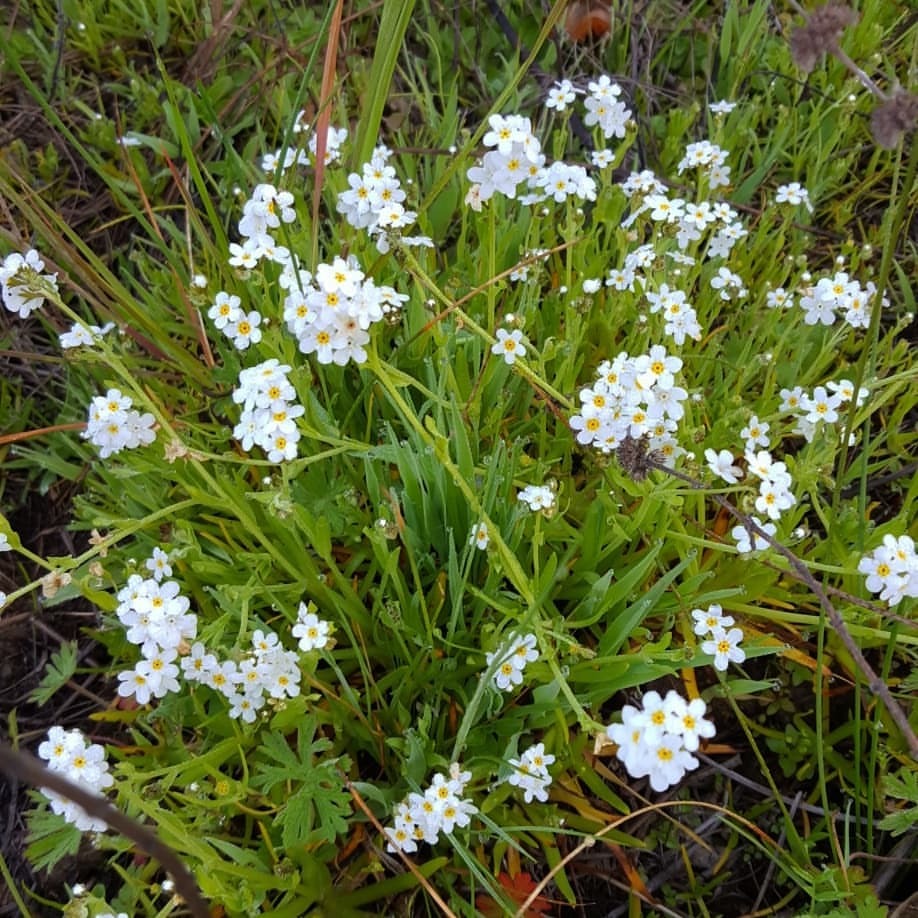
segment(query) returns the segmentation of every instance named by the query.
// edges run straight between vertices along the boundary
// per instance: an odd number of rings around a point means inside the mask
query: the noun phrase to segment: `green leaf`
[[[65,857],[73,855],[78,851],[83,834],[73,825],[65,821],[63,817],[44,809],[33,812],[29,819],[29,843],[26,849],[26,856],[34,867],[39,870],[45,869],[50,870]]]
[[[348,758],[342,757],[322,761],[317,758],[331,747],[331,742],[325,738],[316,739],[317,720],[314,715],[305,718],[298,730],[296,750],[292,749],[283,735],[268,733],[260,749],[271,762],[262,763],[252,778],[253,786],[269,791],[281,784],[290,788],[285,795],[284,805],[276,821],[282,828],[282,844],[288,850],[321,841],[333,842],[337,835],[347,833],[347,818],[351,812],[351,796],[343,784],[341,774],[351,766]]]
[[[918,824],[918,772],[902,770],[896,775],[890,775],[885,778],[883,784],[885,793],[889,796],[917,805],[897,810],[886,815],[878,824],[879,828],[891,832],[893,836],[899,836],[912,829]]]
[[[47,703],[55,693],[65,686],[75,673],[78,660],[77,650],[78,644],[74,641],[69,641],[62,644],[59,650],[53,653],[44,676],[39,684],[29,695],[30,700],[40,705]]]

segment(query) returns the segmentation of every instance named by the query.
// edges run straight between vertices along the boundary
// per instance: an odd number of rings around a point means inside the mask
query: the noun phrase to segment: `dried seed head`
[[[616,456],[623,470],[635,481],[641,481],[645,479],[648,473],[660,463],[662,458],[659,454],[649,449],[648,441],[645,437],[637,438],[626,437],[616,451]]]
[[[855,23],[858,18],[857,13],[845,4],[834,2],[830,2],[810,12],[806,24],[793,31],[790,37],[790,46],[793,59],[799,68],[808,74],[813,69],[821,56],[834,48],[844,28]]]
[[[900,137],[914,130],[918,122],[918,95],[910,93],[901,88],[896,88],[888,99],[874,109],[871,118],[871,129],[877,144],[890,150],[898,144]]]

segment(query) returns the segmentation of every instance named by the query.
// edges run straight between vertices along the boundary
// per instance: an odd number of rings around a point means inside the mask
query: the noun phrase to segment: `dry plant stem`
[[[338,0],[334,8],[329,28],[329,38],[324,61],[317,122],[315,130],[316,143],[312,215],[312,255],[314,264],[318,262],[319,222],[319,210],[325,171],[325,158],[329,129],[332,113],[332,101],[338,55],[343,7],[343,0]]]
[[[48,788],[82,807],[88,814],[105,821],[107,825],[127,838],[152,857],[158,860],[171,875],[175,885],[175,891],[184,901],[190,913],[197,918],[210,918],[210,911],[191,873],[171,848],[163,842],[148,828],[121,812],[105,799],[68,780],[62,775],[46,767],[39,759],[21,750],[16,750],[4,742],[0,742],[0,770],[37,788]]]
[[[878,99],[882,101],[887,101],[889,97],[836,43],[829,51],[840,63],[842,63],[861,84]]]
[[[748,778],[731,768],[727,764],[717,762],[701,752],[695,752],[696,757],[705,764],[728,777],[733,782],[743,786],[767,798],[773,796],[772,790],[764,785]],[[792,798],[781,795],[781,800],[795,811],[800,811],[821,817],[827,817],[827,812],[824,808],[803,802],[799,802],[796,797]],[[866,817],[856,817],[842,812],[828,814],[828,818],[837,822],[856,823],[867,826],[868,821]],[[732,761],[739,761],[738,757]]]
[[[421,873],[411,859],[400,849],[396,852],[424,889],[431,897],[439,907],[446,918],[458,918],[455,914]],[[369,808],[350,780],[344,777],[343,781],[354,800],[376,829],[385,837],[385,829]]]
[[[907,741],[910,756],[918,762],[918,740],[903,711],[893,698],[884,681],[877,676],[851,635],[842,618],[829,599],[822,587],[796,555],[768,534],[748,516],[718,494],[710,494],[713,500],[742,524],[749,534],[757,536],[765,541],[788,561],[792,569],[792,575],[808,586],[820,603],[835,631],[866,680],[869,691],[880,699]],[[707,486],[688,475],[668,467],[650,457],[647,462],[658,470],[685,482],[695,489],[704,490]]]
[[[593,847],[597,841],[609,832],[620,827],[630,820],[643,815],[676,807],[691,807],[710,810],[722,815],[731,817],[774,849],[778,851],[775,841],[756,824],[743,818],[719,805],[705,801],[671,800],[648,805],[616,819],[597,832],[586,837],[583,842],[571,851],[552,868],[540,881],[515,913],[514,918],[525,918],[528,913],[529,906],[539,897],[553,878],[571,861],[585,851]],[[649,902],[658,910],[663,910],[659,903]],[[632,889],[633,893],[644,899],[637,891]],[[663,912],[670,915],[676,913]]]

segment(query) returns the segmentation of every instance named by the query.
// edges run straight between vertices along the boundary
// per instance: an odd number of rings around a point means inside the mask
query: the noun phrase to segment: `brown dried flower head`
[[[871,131],[878,144],[884,148],[891,149],[897,145],[901,137],[915,129],[918,124],[918,95],[910,93],[901,88],[896,88],[889,98],[875,108],[871,117]]]
[[[637,438],[626,437],[616,451],[616,456],[623,470],[635,481],[641,481],[645,479],[648,473],[661,463],[662,458],[658,452],[650,450],[647,439],[643,437]]]
[[[799,68],[807,73],[811,71],[824,53],[832,51],[845,28],[857,22],[858,16],[856,12],[845,4],[834,2],[830,2],[813,10],[809,15],[805,24],[793,31],[790,37],[790,46],[793,59]]]

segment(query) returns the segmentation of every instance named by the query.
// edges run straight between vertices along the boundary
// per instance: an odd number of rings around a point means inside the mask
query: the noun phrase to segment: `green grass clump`
[[[228,20],[199,22],[189,3],[157,3],[131,29],[109,4],[83,5],[63,22],[43,3],[4,37],[5,66],[91,185],[106,232],[88,232],[74,217],[74,182],[54,180],[47,147],[12,142],[0,165],[0,188],[9,205],[3,254],[38,249],[44,268],[6,261],[5,290],[40,294],[46,305],[15,320],[44,328],[52,345],[75,323],[98,326],[85,346],[65,349],[66,389],[53,432],[23,420],[4,442],[21,467],[81,479],[73,529],[93,534],[82,553],[43,559],[0,517],[0,536],[48,575],[8,590],[7,604],[43,589],[49,606],[79,595],[99,611],[91,634],[110,659],[93,733],[105,743],[117,807],[154,827],[190,869],[205,898],[229,914],[500,914],[629,901],[688,913],[884,914],[880,901],[905,893],[874,870],[914,827],[914,611],[915,367],[910,348],[916,155],[909,139],[883,150],[869,132],[876,100],[836,54],[803,76],[783,35],[804,20],[775,22],[764,2],[720,12],[705,3],[653,22],[624,13],[607,40],[579,46],[561,32],[562,3],[546,15],[518,2],[485,26],[470,10],[388,0],[381,6],[251,5]],[[112,870],[77,898],[90,913],[168,914],[178,908],[161,868],[111,832],[94,836]],[[888,95],[893,67],[905,83],[916,25],[885,4],[871,4],[840,41]],[[73,811],[36,793],[29,857],[45,869],[81,846]],[[671,737],[676,695],[695,702],[671,747],[635,709],[668,698]],[[45,703],[70,685],[80,666],[67,644],[38,689]],[[608,884],[590,876],[581,854],[602,849]],[[4,379],[0,406],[27,405],[24,390]],[[730,616],[708,647],[701,614]],[[56,769],[74,772],[73,754],[43,749]],[[760,894],[741,888],[748,870],[771,878]],[[567,106],[555,104],[554,78],[572,81]],[[69,54],[46,51],[61,28]]]

